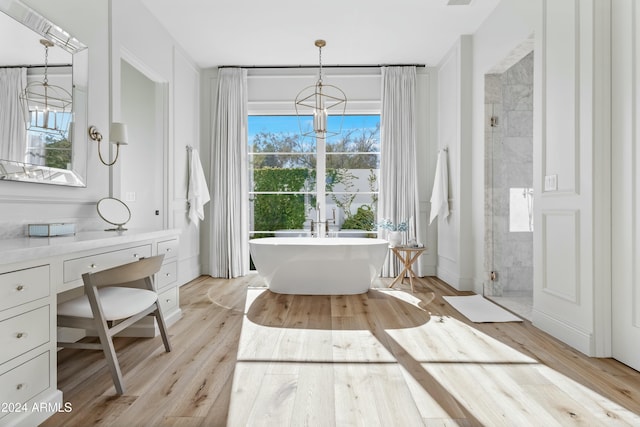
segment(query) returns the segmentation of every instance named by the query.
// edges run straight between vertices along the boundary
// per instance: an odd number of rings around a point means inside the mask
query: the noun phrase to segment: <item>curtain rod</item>
[[[279,65],[263,66],[253,65],[249,66],[229,65],[224,65],[216,67],[220,69],[225,68],[261,69],[291,69],[312,68],[316,69],[320,67],[317,65]],[[323,65],[322,68],[375,68],[397,66],[413,66],[421,68],[427,66],[424,64],[376,64],[374,65]]]
[[[14,65],[0,66],[0,69],[5,68],[45,68],[44,64],[40,65]],[[70,67],[73,65],[71,64],[48,64],[47,68],[53,68]]]

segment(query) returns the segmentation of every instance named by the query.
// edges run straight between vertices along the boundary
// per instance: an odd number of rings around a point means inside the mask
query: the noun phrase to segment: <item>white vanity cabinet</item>
[[[158,254],[165,254],[164,262],[155,282],[167,325],[175,323],[181,316],[177,278],[179,230],[143,231],[130,230],[123,233],[107,232],[91,232],[62,237],[13,239],[0,241],[0,426],[37,425],[57,411],[72,410],[57,387],[56,357],[57,343],[56,307],[58,302],[71,298],[83,292],[82,274],[91,271],[98,271]],[[154,336],[158,333],[154,318],[146,318],[124,331],[129,336]]]
[[[62,289],[70,287],[74,288],[78,285],[82,285],[82,275],[89,272],[94,272],[103,270],[127,263],[136,261],[141,258],[150,257],[152,254],[152,246],[150,243],[144,245],[108,250],[101,249],[83,253],[76,257],[63,260],[63,282]]]
[[[56,389],[56,355],[55,292],[52,288],[51,265],[45,262],[36,265],[21,263],[0,266],[0,425],[34,425],[43,421],[62,405],[62,393]]]
[[[179,241],[177,235],[161,236],[153,239],[140,240],[113,246],[107,246],[77,253],[68,254],[63,257],[62,264],[63,271],[62,278],[57,290],[60,302],[74,297],[81,293],[83,288],[82,275],[87,272],[98,271],[135,261],[141,258],[163,254],[165,255],[161,269],[156,275],[155,284],[163,310],[164,317],[167,325],[169,326],[176,322],[181,316],[178,297],[177,270]],[[120,333],[121,336],[151,337],[159,335],[159,331],[154,319],[149,317],[142,320]]]
[[[178,262],[178,254],[179,242],[177,238],[165,240],[157,242],[157,253],[165,255],[162,267],[157,276],[155,282],[156,289],[159,295],[159,300],[165,319],[169,319],[179,305],[179,287],[177,282],[178,274],[177,268]]]

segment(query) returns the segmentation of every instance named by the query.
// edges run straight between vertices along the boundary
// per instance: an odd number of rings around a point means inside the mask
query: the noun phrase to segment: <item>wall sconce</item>
[[[98,142],[98,152],[100,160],[105,166],[112,166],[118,159],[120,145],[128,145],[128,141],[127,124],[114,122],[110,127],[110,143],[115,144],[117,148],[116,155],[114,159],[111,163],[105,162],[101,154],[100,147],[100,143],[102,140],[102,135],[94,125],[89,128],[89,135],[92,140]]]

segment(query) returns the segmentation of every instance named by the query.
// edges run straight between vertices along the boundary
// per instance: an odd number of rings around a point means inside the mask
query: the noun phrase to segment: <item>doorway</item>
[[[485,258],[486,281],[483,295],[528,320],[532,319],[533,297],[533,206],[534,201],[533,182],[533,51],[525,46],[500,65],[485,75]]]
[[[165,85],[152,79],[125,60],[121,60],[121,87],[120,100],[121,104],[120,119],[127,124],[130,144],[122,149],[120,162],[122,162],[119,194],[131,211],[131,220],[127,226],[152,229],[166,229],[165,187],[166,183],[165,169],[166,156],[164,123],[166,123],[163,91]]]

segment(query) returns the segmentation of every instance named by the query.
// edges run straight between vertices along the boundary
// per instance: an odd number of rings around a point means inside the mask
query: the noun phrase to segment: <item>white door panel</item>
[[[640,264],[639,252],[640,244],[639,216],[640,190],[640,150],[638,146],[640,119],[640,101],[638,97],[638,80],[640,73],[638,34],[640,22],[640,8],[634,0],[618,0],[613,2],[612,17],[612,162],[612,354],[614,358],[640,371],[640,281],[638,275]]]

